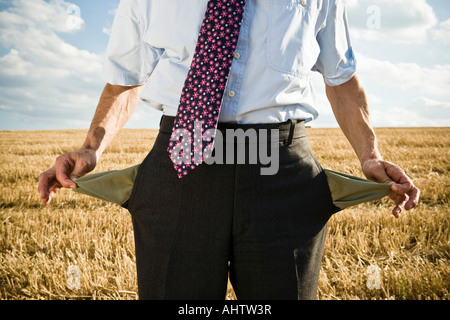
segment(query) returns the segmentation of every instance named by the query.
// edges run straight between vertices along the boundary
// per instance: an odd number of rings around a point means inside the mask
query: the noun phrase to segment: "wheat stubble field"
[[[1,157],[0,182],[0,299],[12,300],[23,299],[77,299],[128,300],[137,299],[133,230],[129,213],[115,205],[64,190],[46,207],[41,207],[37,192],[37,180],[40,173],[52,165],[57,155],[78,148],[84,139],[85,130],[0,132]],[[318,299],[326,300],[387,299],[421,299],[448,300],[450,287],[449,199],[450,177],[450,128],[378,128],[377,132],[381,150],[385,158],[402,166],[422,191],[421,206],[397,219],[390,214],[391,206],[388,198],[350,208],[333,216],[330,221],[319,285]],[[339,129],[308,129],[308,135],[315,154],[324,167],[361,176],[357,160]],[[140,162],[151,147],[157,134],[156,130],[124,130],[107,150],[95,172],[123,168]],[[72,276],[67,273],[70,266],[77,266],[80,271],[79,289],[66,283]],[[380,288],[369,289],[367,283],[374,266],[379,268]],[[226,299],[236,299],[230,286]]]

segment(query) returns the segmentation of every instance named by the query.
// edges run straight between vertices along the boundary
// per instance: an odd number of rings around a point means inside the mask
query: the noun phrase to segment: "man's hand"
[[[95,151],[88,149],[81,149],[74,152],[64,154],[59,156],[56,160],[54,166],[40,175],[39,180],[38,191],[43,205],[48,205],[60,188],[75,188],[77,187],[74,181],[76,179],[83,176],[95,168],[97,161],[97,157]]]
[[[139,101],[139,96],[145,85],[133,86],[123,86],[106,84],[101,97],[85,141],[81,148],[76,151],[62,155],[57,158],[54,166],[40,175],[38,190],[43,205],[47,205],[60,188],[76,188],[76,184],[73,180],[86,174],[94,169],[103,152],[119,131],[126,123],[134,111]]]
[[[362,166],[363,172],[369,180],[371,180],[382,183],[388,183],[392,185],[392,190],[388,196],[395,202],[395,206],[392,211],[393,215],[398,218],[404,209],[409,210],[415,207],[418,203],[420,192],[419,190],[401,168],[394,164],[383,160],[378,149],[376,136],[370,120],[370,112],[365,91],[357,76],[355,74],[350,80],[338,86],[332,86],[326,85],[326,92],[337,121],[340,127],[355,151]]]
[[[418,205],[420,190],[415,186],[411,180],[400,167],[390,162],[382,160],[371,159],[362,163],[362,168],[363,172],[368,179],[377,182],[391,184],[391,191],[388,196],[395,202],[395,206],[392,212],[395,217],[399,218],[404,209],[408,210],[412,209]]]

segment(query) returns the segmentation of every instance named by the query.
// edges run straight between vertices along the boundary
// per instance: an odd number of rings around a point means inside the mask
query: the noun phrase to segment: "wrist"
[[[99,147],[93,146],[87,143],[84,143],[80,149],[77,151],[90,155],[90,157],[94,158],[95,162],[97,163],[101,156],[103,152]]]
[[[375,134],[372,128],[371,133],[371,135],[365,139],[364,138],[365,143],[360,144],[366,147],[365,148],[361,148],[359,153],[357,154],[361,165],[362,165],[367,162],[375,162],[383,160],[383,158],[378,148],[377,138],[376,138]]]
[[[96,158],[96,160],[100,159],[105,149],[104,145],[105,143],[105,129],[99,127],[95,129],[91,129],[86,138],[86,139],[81,148],[82,149],[94,154]]]
[[[376,150],[373,150],[375,151],[365,153],[360,156],[359,155],[360,164],[363,165],[368,162],[376,162],[384,160],[380,153]]]

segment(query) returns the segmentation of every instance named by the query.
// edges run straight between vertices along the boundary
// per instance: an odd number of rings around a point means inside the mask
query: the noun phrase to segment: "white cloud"
[[[450,125],[450,102],[439,101],[425,97],[420,96],[409,103],[408,109],[419,113],[422,118],[427,118],[434,122],[437,120],[441,123],[445,122],[448,125]]]
[[[449,118],[424,118],[422,113],[416,110],[412,110],[406,107],[391,107],[384,109],[372,109],[371,116],[372,122],[378,127],[448,127],[450,124]]]
[[[358,74],[366,90],[371,111],[372,124],[379,127],[390,126],[450,126],[450,103],[445,101],[450,101],[450,65],[436,65],[432,67],[424,67],[415,63],[396,63],[375,59],[361,53],[357,53],[358,61]],[[319,119],[311,125],[318,127],[333,127],[337,126],[325,95],[318,90],[317,104],[321,114]],[[314,79],[317,89],[321,85],[319,79]]]
[[[112,21],[113,19],[109,20],[106,27],[105,25],[102,30],[103,33],[109,36],[111,35],[112,27]],[[108,10],[108,16],[112,18],[114,18],[116,15],[118,8],[118,6],[110,10]]]
[[[69,28],[67,21],[71,18],[70,3],[60,0],[52,0],[48,2],[41,0],[14,0],[11,7],[0,12],[0,45],[10,51],[0,58],[0,73],[4,77],[0,82],[0,99],[5,110],[10,110],[14,117],[30,122],[41,121],[44,127],[47,123],[55,124],[56,118],[59,125],[70,127],[74,125],[74,120],[87,113],[91,116],[96,106],[102,85],[99,75],[101,68],[101,57],[85,50],[81,50],[65,42],[58,34],[77,31]],[[81,121],[85,127],[87,121]]]
[[[450,61],[447,54],[450,41],[450,19],[438,23],[432,8],[425,0],[347,0],[352,38],[366,49],[363,53],[357,52],[358,73],[366,88],[372,111],[373,124],[377,126],[450,125],[449,103],[450,99]],[[41,127],[51,127],[56,123],[62,128],[87,127],[95,109],[103,84],[99,76],[101,70],[102,56],[78,48],[64,41],[60,34],[76,33],[79,29],[68,27],[76,23],[82,28],[87,27],[81,17],[77,17],[72,4],[62,0],[11,0],[7,8],[0,12],[0,47],[7,50],[0,60],[0,113],[27,123],[39,122]],[[323,82],[321,78],[317,85],[318,105],[321,116],[312,126],[337,126],[333,114],[323,90]],[[139,126],[158,117],[142,103],[128,124]],[[368,24],[377,22],[374,8],[379,8],[379,29],[369,29]],[[103,33],[110,33],[110,24],[105,22]],[[110,18],[115,14],[114,9],[104,13]]]
[[[111,35],[111,31],[112,31],[111,27],[103,27],[102,32],[107,35],[109,36]]]
[[[439,27],[432,31],[432,38],[439,43],[444,44],[450,44],[450,19],[444,21],[439,24]]]
[[[408,127],[415,126],[430,126],[441,127],[450,126],[450,103],[448,102],[431,99],[427,97],[420,96],[414,98],[410,101],[407,101],[404,106],[395,106],[391,104],[386,105],[382,108],[372,108],[372,120],[380,126]]]
[[[428,35],[431,29],[437,25],[438,21],[432,7],[424,0],[347,0],[349,19],[352,26],[352,36],[356,38],[362,38],[368,40],[372,40],[389,41],[411,43],[424,43],[428,39]]]
[[[450,84],[450,65],[436,65],[430,68],[421,66],[415,63],[393,63],[389,61],[383,61],[368,57],[360,53],[358,56],[358,72],[362,77],[366,81],[376,82],[392,89],[399,89],[403,91],[408,91],[415,94],[448,96]]]
[[[450,65],[436,65],[432,67],[424,67],[414,63],[395,63],[388,61],[382,61],[359,54],[359,74],[363,82],[367,84],[366,90],[368,91],[371,110],[371,118],[375,126],[450,126],[450,103],[442,101],[450,101]]]
[[[378,105],[382,104],[383,100],[382,101],[381,97],[369,93],[368,95],[367,93],[367,97],[369,105]]]

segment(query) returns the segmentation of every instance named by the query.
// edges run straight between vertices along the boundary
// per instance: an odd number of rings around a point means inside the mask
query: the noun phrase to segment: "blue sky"
[[[0,130],[24,130],[88,128],[104,84],[100,76],[102,59],[109,37],[109,32],[119,0],[0,0]],[[448,0],[346,0],[353,46],[358,60],[358,73],[367,91],[372,112],[372,121],[375,126],[450,126],[450,4]],[[333,127],[337,126],[326,98],[320,76],[316,73],[313,78],[321,117],[311,124],[316,127]],[[141,102],[126,128],[157,128],[160,115]],[[67,27],[79,24],[80,29]],[[76,12],[73,8],[79,8],[79,19]]]

